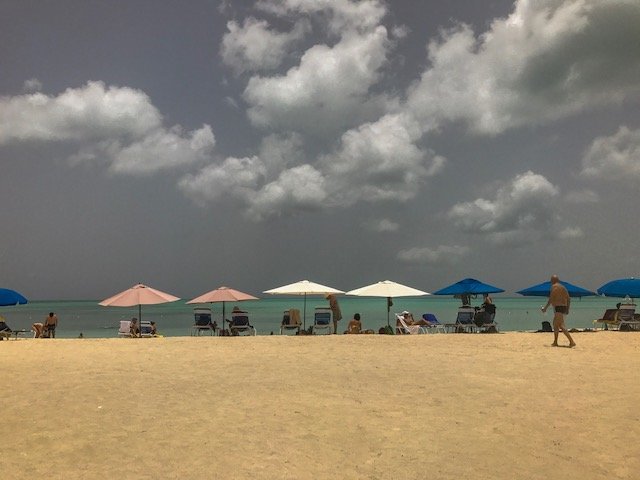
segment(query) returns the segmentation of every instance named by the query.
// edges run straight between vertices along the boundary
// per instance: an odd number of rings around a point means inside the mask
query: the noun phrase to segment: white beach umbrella
[[[389,315],[391,304],[391,299],[395,297],[407,297],[431,295],[430,293],[426,292],[410,287],[389,280],[385,280],[346,292],[346,295],[380,297],[387,297],[387,317],[388,325],[390,325],[389,319]]]
[[[262,293],[278,295],[297,295],[304,296],[303,328],[306,328],[306,299],[307,295],[315,295],[340,294],[345,292],[340,290],[313,282],[306,280],[301,280],[301,281],[279,287],[265,291]]]

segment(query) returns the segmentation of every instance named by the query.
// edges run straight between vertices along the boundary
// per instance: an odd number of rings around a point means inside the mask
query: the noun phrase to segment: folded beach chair
[[[399,334],[424,334],[428,333],[427,327],[419,325],[409,325],[405,322],[403,314],[396,314],[396,316],[398,323],[396,327],[396,332]]]
[[[324,331],[328,334],[332,334],[333,332],[332,312],[330,308],[322,307],[316,307],[314,313],[314,322],[312,328],[312,334],[317,334],[318,331]]]
[[[474,322],[475,312],[474,308],[470,307],[459,307],[457,314],[456,323],[448,324],[444,325],[448,328],[450,328],[455,332],[470,332],[472,333],[476,331],[476,326]]]
[[[230,323],[229,328],[231,335],[239,335],[244,333],[255,336],[257,332],[255,328],[251,325],[249,321],[249,317],[247,312],[239,311],[231,313],[232,315]]]
[[[198,307],[194,309],[194,323],[191,329],[191,336],[199,336],[203,332],[209,332],[212,336],[216,331],[216,326],[212,320],[212,316],[211,309],[206,307]]]
[[[130,328],[131,321],[129,320],[124,320],[120,321],[120,326],[118,332],[118,337],[131,337],[131,333]]]
[[[426,329],[430,332],[437,333],[437,332],[446,333],[445,325],[441,324],[434,314],[428,313],[422,314],[423,319],[429,323]]]
[[[297,309],[290,309],[285,311],[284,311],[282,320],[280,328],[280,334],[282,334],[286,331],[290,331],[295,330],[298,335],[301,327],[300,311]]]

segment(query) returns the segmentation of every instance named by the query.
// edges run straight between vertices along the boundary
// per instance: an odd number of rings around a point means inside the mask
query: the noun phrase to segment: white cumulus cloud
[[[399,230],[400,226],[398,223],[386,218],[382,219],[365,223],[365,228],[375,232],[382,233],[386,233],[395,232]]]
[[[344,134],[336,151],[323,157],[322,161],[335,192],[333,199],[341,205],[349,205],[359,201],[375,202],[384,200],[405,201],[416,196],[419,188],[427,178],[440,172],[445,163],[445,159],[415,145],[422,135],[421,127],[407,117],[399,114],[385,116],[375,122],[365,124]]]
[[[584,237],[584,233],[582,229],[578,227],[567,227],[562,230],[557,234],[560,239],[571,239],[580,238]]]
[[[543,176],[530,171],[518,175],[509,182],[498,189],[494,199],[479,198],[473,201],[458,203],[449,210],[448,216],[455,226],[466,232],[486,235],[491,242],[498,244],[521,244],[533,242],[552,231],[558,219],[555,200],[559,195],[559,189]]]
[[[117,138],[140,138],[149,132],[160,127],[162,119],[157,109],[152,105],[148,96],[141,91],[125,87],[106,87],[103,82],[88,82],[85,86],[78,88],[70,88],[56,97],[37,93],[8,97],[0,97],[0,145],[18,141],[32,141],[103,140]]]
[[[612,180],[629,180],[637,182],[640,177],[640,129],[632,130],[622,125],[614,135],[596,138],[589,147],[582,160],[582,176]]]
[[[247,17],[241,25],[234,21],[228,21],[227,26],[228,31],[223,38],[221,48],[221,55],[224,63],[228,66],[237,74],[241,73],[275,69],[279,66],[295,42],[301,39],[310,28],[310,24],[303,20],[296,22],[292,30],[288,32],[279,32],[272,29],[266,20],[260,20],[253,17]]]
[[[228,157],[223,162],[210,164],[203,168],[196,174],[187,174],[179,182],[180,189],[198,204],[203,205],[216,200],[223,195],[229,195],[239,199],[244,200],[253,195],[265,176],[266,169],[262,161],[256,156],[242,158]]]
[[[262,128],[291,130],[317,134],[348,127],[358,119],[382,108],[382,99],[368,96],[370,88],[379,80],[381,67],[386,63],[389,44],[386,28],[379,26],[367,33],[345,35],[337,44],[330,46],[323,44],[314,45],[303,54],[298,65],[291,68],[285,74],[268,77],[255,76],[250,79],[242,96],[249,106],[248,115],[253,124]]]
[[[283,17],[294,14],[321,15],[329,32],[335,35],[341,35],[346,31],[366,31],[378,25],[387,12],[387,9],[384,2],[377,0],[362,0],[358,1],[348,0],[259,0],[256,5],[261,10]]]
[[[466,120],[471,127],[480,132],[495,134],[515,126],[540,123],[560,118],[595,106],[619,103],[627,98],[640,96],[640,56],[636,47],[640,42],[640,3],[636,0],[517,0],[513,11],[508,17],[494,20],[487,31],[477,37],[467,24],[442,32],[442,37],[429,43],[428,52],[430,64],[409,92],[407,106],[419,119]]]
[[[470,253],[470,248],[465,246],[453,245],[441,245],[434,248],[428,247],[418,247],[402,250],[397,254],[397,258],[402,261],[407,263],[442,264],[450,264],[458,262],[462,258]]]
[[[194,131],[186,131],[178,125],[166,129],[162,124],[162,116],[144,92],[126,87],[107,86],[102,82],[88,82],[84,87],[70,88],[57,96],[51,96],[35,93],[9,97],[0,97],[0,145],[19,142],[46,142],[67,143],[79,149],[68,158],[72,164],[87,162],[105,163],[113,173],[140,175],[152,173],[204,161],[209,158],[215,144],[215,138],[210,126],[206,124]]]
[[[28,93],[37,92],[41,91],[43,86],[41,81],[36,78],[26,79],[23,85],[23,90]]]

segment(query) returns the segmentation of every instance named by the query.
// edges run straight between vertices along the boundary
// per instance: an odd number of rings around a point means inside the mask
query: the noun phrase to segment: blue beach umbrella
[[[17,292],[13,290],[8,289],[0,288],[0,306],[11,306],[21,304],[26,304],[28,301],[24,296]]]
[[[500,293],[506,291],[500,288],[484,283],[472,278],[467,278],[434,292],[434,295],[474,295],[481,294]]]
[[[633,278],[619,279],[608,282],[597,289],[598,294],[610,297],[624,297],[628,296],[632,298],[640,298],[640,279]]]
[[[551,286],[551,282],[547,281],[516,292],[517,293],[524,296],[534,296],[549,297]],[[564,281],[559,281],[568,291],[570,297],[575,297],[592,296],[597,295],[591,291]]]

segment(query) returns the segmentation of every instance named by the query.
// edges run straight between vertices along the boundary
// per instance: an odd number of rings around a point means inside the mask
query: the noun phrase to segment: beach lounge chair
[[[497,333],[497,324],[494,319],[495,319],[495,306],[492,304],[483,306],[485,307],[475,312],[474,318],[474,322],[479,332],[488,332]],[[494,307],[490,309],[486,307]]]
[[[405,322],[403,314],[396,314],[397,323],[396,330],[397,334],[424,334],[428,333],[427,327],[419,325],[409,325]]]
[[[152,332],[152,326],[150,321],[149,321],[144,320],[140,322],[140,337],[143,338],[149,338],[155,336]]]
[[[300,311],[297,309],[291,309],[284,311],[282,320],[280,328],[280,332],[281,336],[285,331],[290,331],[295,330],[297,335],[299,334],[301,326]]]
[[[435,333],[441,332],[439,333],[446,333],[445,325],[441,324],[435,315],[430,313],[426,313],[421,316],[429,324],[426,329],[430,332]]]
[[[622,305],[618,311],[616,317],[619,331],[631,331],[635,330],[640,329],[640,319],[635,313],[635,305],[628,304],[626,305]]]
[[[456,321],[455,323],[447,324],[444,326],[449,329],[450,329],[454,332],[468,332],[472,333],[476,331],[477,328],[474,322],[475,312],[474,308],[465,306],[458,309]]]
[[[328,334],[332,334],[333,332],[332,312],[330,308],[320,307],[316,307],[314,313],[314,322],[312,326],[312,334],[317,334],[318,331],[324,331]]]
[[[256,330],[250,323],[248,313],[243,311],[236,311],[232,313],[231,320],[229,324],[229,330],[231,335],[236,336],[242,334],[246,334],[255,336],[257,334]]]
[[[131,321],[129,320],[124,320],[120,321],[120,326],[118,332],[118,337],[131,337],[131,332],[130,327]]]
[[[618,323],[617,317],[618,309],[616,308],[614,309],[606,309],[604,313],[601,318],[594,320],[593,323],[596,324],[601,323],[604,329],[608,329],[610,325],[617,327]]]
[[[212,316],[211,309],[206,307],[198,307],[194,309],[194,323],[191,329],[191,336],[200,336],[202,332],[208,332],[213,336],[216,332],[217,326],[212,320]]]

